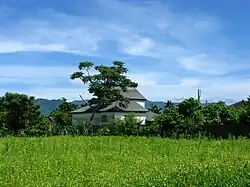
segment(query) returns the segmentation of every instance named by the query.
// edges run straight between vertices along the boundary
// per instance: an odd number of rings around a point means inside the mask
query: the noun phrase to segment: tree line
[[[177,106],[174,106],[169,100],[163,109],[159,109],[156,105],[152,105],[151,111],[158,114],[155,117],[153,122],[148,122],[144,125],[137,119],[133,113],[126,116],[123,120],[119,119],[115,119],[108,125],[102,127],[96,128],[88,122],[80,122],[73,125],[70,112],[82,106],[75,105],[63,98],[63,102],[47,116],[40,113],[40,106],[35,104],[34,97],[22,94],[14,93],[6,93],[0,100],[0,136],[12,135],[15,136],[47,136],[70,135],[91,135],[93,132],[97,135],[142,136],[180,137],[193,137],[202,136],[227,138],[231,136],[237,137],[241,136],[250,137],[250,97],[238,107],[228,106],[223,102],[210,103],[202,107],[199,101],[194,98],[188,98],[184,100]]]
[[[15,136],[46,136],[69,135],[123,135],[174,137],[187,137],[187,138],[200,136],[217,137],[226,138],[230,136],[241,136],[250,137],[250,97],[238,107],[234,107],[228,106],[223,102],[210,103],[206,106],[202,107],[199,101],[194,98],[188,98],[182,101],[178,106],[174,106],[170,100],[163,109],[160,109],[154,104],[150,110],[158,114],[155,118],[153,122],[147,122],[144,126],[135,117],[132,113],[126,116],[123,120],[115,119],[107,126],[100,128],[92,125],[92,121],[97,111],[109,105],[115,101],[119,101],[120,105],[124,107],[128,104],[129,100],[121,94],[121,90],[125,92],[127,87],[136,87],[139,85],[129,79],[125,75],[128,71],[123,62],[115,61],[111,66],[106,66],[102,65],[96,66],[91,62],[79,62],[78,71],[69,76],[72,79],[79,79],[85,84],[89,86],[88,91],[94,96],[87,103],[92,110],[91,118],[86,122],[81,122],[73,125],[70,112],[80,107],[69,102],[64,98],[59,107],[51,112],[49,116],[44,116],[40,111],[40,106],[35,104],[35,98],[24,94],[14,93],[6,93],[0,100],[0,136],[12,135]],[[97,73],[90,75],[91,70],[95,70]]]

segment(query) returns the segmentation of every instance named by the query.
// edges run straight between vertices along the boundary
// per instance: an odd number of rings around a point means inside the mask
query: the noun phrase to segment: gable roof
[[[84,113],[91,108],[91,107],[87,105],[87,106],[82,107],[76,110],[70,112],[71,114],[76,113]]]
[[[124,108],[120,106],[118,101],[113,103],[110,105],[100,110],[100,112],[115,111],[130,112],[145,112],[149,111],[147,109],[143,107],[135,101],[131,100],[133,101],[131,101],[126,105],[128,106]]]
[[[121,92],[121,94],[125,97],[130,99],[131,100],[141,100],[145,101],[147,100],[137,89],[132,87],[128,87],[126,91],[127,92]]]
[[[128,106],[124,108],[120,106],[118,101],[116,102],[114,102],[106,107],[99,110],[98,112],[130,112],[148,112],[148,110],[147,109],[143,107],[135,101],[131,100],[127,105]],[[72,111],[71,114],[82,113],[92,113],[92,108],[90,106],[86,106],[79,109]]]

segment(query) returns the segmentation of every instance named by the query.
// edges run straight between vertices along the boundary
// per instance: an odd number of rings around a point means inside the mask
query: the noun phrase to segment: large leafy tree
[[[191,98],[186,99],[182,101],[179,105],[179,113],[183,115],[185,117],[190,117],[194,112],[202,109],[202,108],[199,101],[191,97]]]
[[[247,125],[249,128],[250,130],[250,96],[249,96],[246,101],[242,101],[242,102],[239,108],[240,112],[240,123]]]
[[[204,124],[204,116],[202,112],[202,108],[200,104],[199,100],[197,100],[192,97],[187,99],[186,99],[181,102],[178,107],[179,111],[180,114],[184,116],[184,124],[182,127],[182,131],[189,134],[195,134],[201,131],[202,127]]]
[[[162,137],[169,136],[170,136],[179,131],[183,124],[183,115],[180,115],[177,108],[173,106],[173,105],[169,103],[169,105],[166,105],[164,109],[162,114],[156,116],[155,119],[154,124],[155,122],[155,126],[158,126],[158,130],[160,133]]]
[[[32,126],[36,126],[39,122],[40,118],[40,113],[39,109],[40,109],[39,105],[36,105],[34,101],[34,97],[31,97],[23,94],[13,93],[6,93],[0,100],[0,118],[3,127],[8,129],[9,133],[14,134],[18,134],[20,130],[22,130]]]
[[[114,61],[112,66],[96,65],[95,67],[93,62],[80,62],[78,68],[80,70],[76,72],[71,75],[71,79],[79,79],[85,84],[89,85],[88,89],[89,93],[94,96],[88,101],[90,106],[92,110],[92,114],[90,118],[90,124],[93,119],[95,114],[98,110],[107,106],[111,104],[112,102],[119,101],[121,106],[126,106],[129,100],[122,95],[121,91],[126,91],[128,87],[136,87],[139,85],[132,81],[125,75],[128,71],[123,62],[118,61]],[[89,73],[94,70],[98,73],[93,74]]]
[[[65,134],[72,130],[72,122],[70,112],[78,108],[78,106],[70,102],[68,102],[66,98],[62,98],[63,101],[62,102],[56,109],[52,111],[49,117],[55,124],[55,133],[58,134],[64,133]]]
[[[215,103],[211,103],[207,105],[207,106],[203,108],[204,117],[205,117],[206,124],[211,125],[225,125],[236,124],[238,120],[236,109],[226,106],[227,105],[223,102],[222,101]]]

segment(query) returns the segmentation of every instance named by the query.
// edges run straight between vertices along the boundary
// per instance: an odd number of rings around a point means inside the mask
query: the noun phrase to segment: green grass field
[[[4,138],[0,139],[0,186],[16,186],[14,187],[29,186],[103,186],[219,186],[224,187],[231,186],[235,187],[240,186],[250,186],[250,140],[186,140],[176,140],[156,138],[131,137],[51,137],[49,138]]]

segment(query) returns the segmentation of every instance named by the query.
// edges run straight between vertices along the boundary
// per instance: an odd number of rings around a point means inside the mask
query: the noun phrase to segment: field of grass
[[[37,186],[41,187],[58,186],[218,186],[225,187],[230,186],[237,187],[250,186],[250,140],[184,140],[186,139],[177,140],[154,138],[132,137],[50,137],[48,138],[4,138],[0,139],[0,186],[11,186],[20,187]]]

